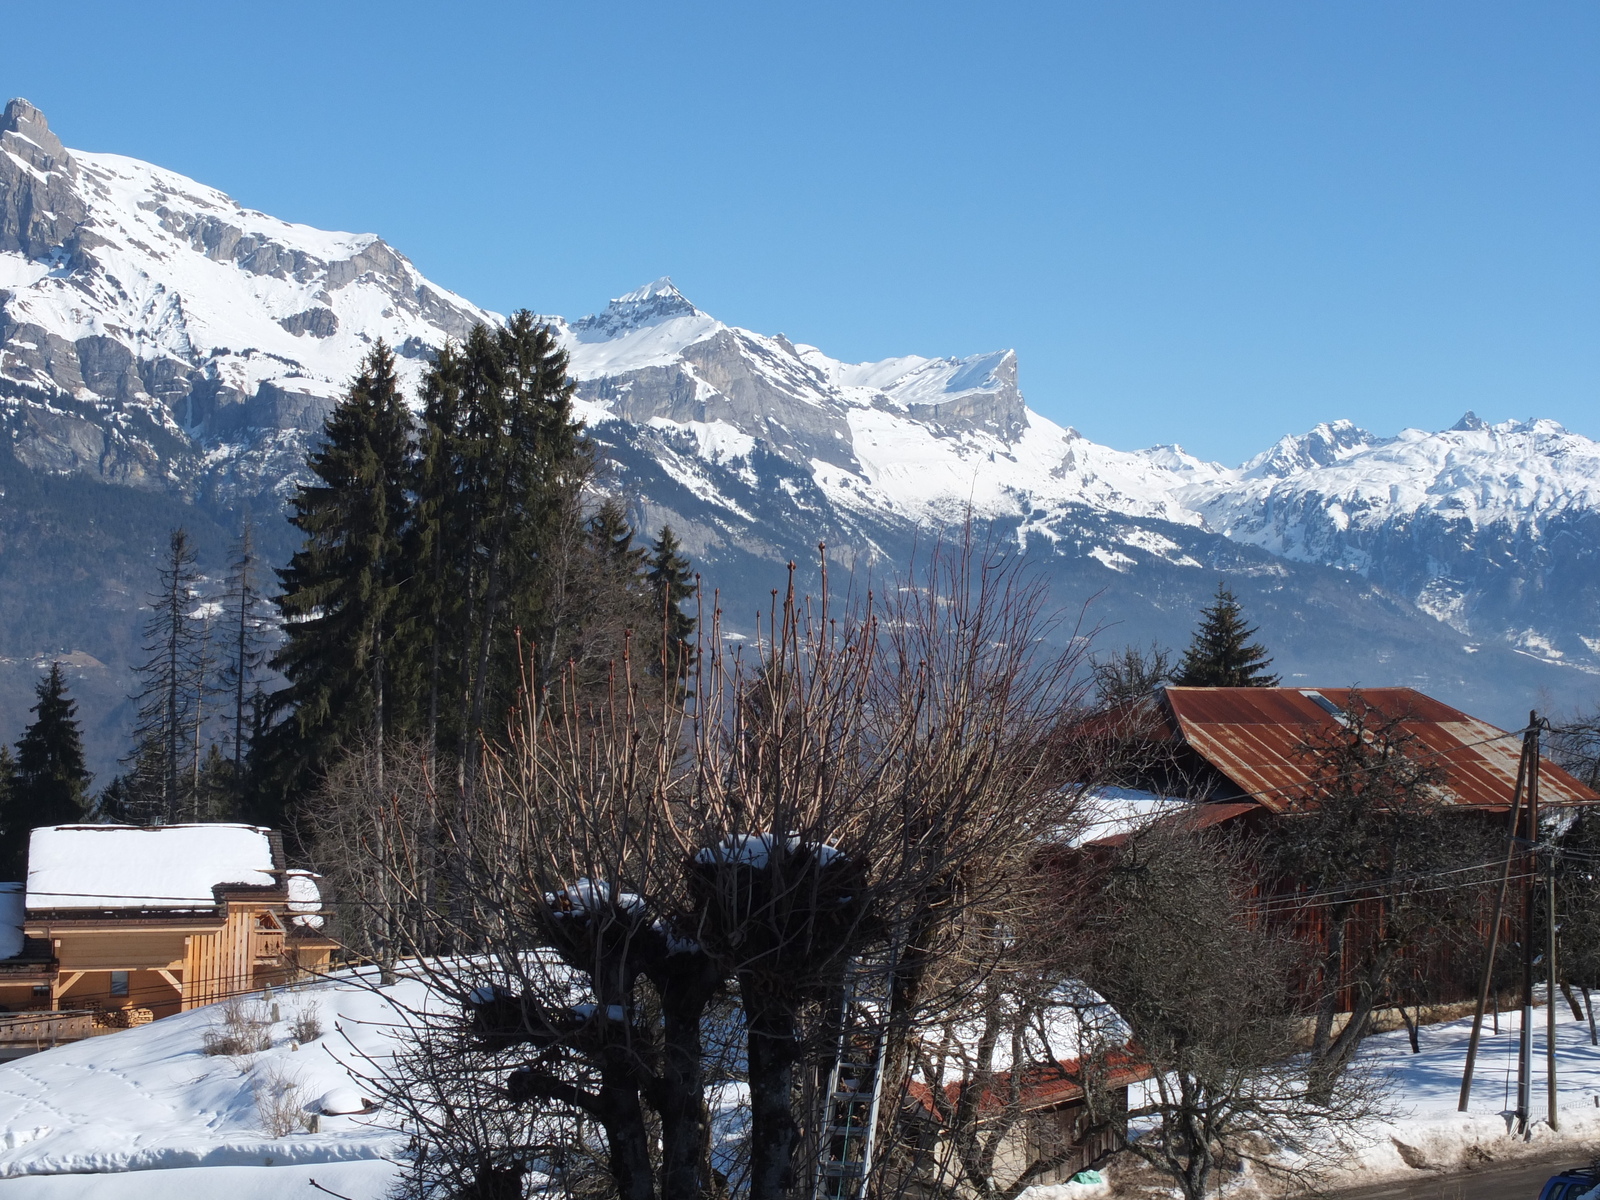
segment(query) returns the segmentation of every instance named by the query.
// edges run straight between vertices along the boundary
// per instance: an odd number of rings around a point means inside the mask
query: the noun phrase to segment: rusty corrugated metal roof
[[[1164,690],[1166,706],[1183,740],[1250,797],[1279,812],[1309,780],[1310,761],[1297,750],[1317,732],[1330,730],[1356,690],[1347,688],[1192,688],[1172,686]],[[1359,690],[1366,703],[1388,718],[1400,718],[1402,728],[1417,739],[1426,755],[1446,769],[1445,789],[1455,803],[1490,809],[1509,807],[1521,751],[1521,735],[1499,729],[1410,688],[1373,688]],[[1540,801],[1547,805],[1594,803],[1599,797],[1545,758],[1540,769]]]

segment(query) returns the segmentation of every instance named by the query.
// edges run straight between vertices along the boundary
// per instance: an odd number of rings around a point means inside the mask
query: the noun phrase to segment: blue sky
[[[136,155],[225,189],[245,203],[293,221],[380,233],[436,281],[493,308],[581,314],[663,273],[701,307],[730,322],[816,344],[842,359],[969,354],[1014,345],[1029,402],[1051,417],[1124,449],[1171,440],[1205,456],[1236,462],[1284,433],[1344,415],[1379,432],[1450,425],[1468,407],[1491,419],[1545,415],[1600,436],[1600,4],[1444,0],[918,4],[458,3],[180,4],[80,4],[11,18],[0,52],[0,91],[34,100],[70,146]]]

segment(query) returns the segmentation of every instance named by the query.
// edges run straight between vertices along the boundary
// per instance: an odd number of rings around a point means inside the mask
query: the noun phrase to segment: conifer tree
[[[199,578],[195,553],[185,528],[171,530],[166,560],[160,572],[158,589],[147,598],[153,614],[146,625],[144,651],[151,656],[136,669],[143,683],[133,698],[138,705],[133,748],[126,761],[132,770],[137,806],[145,810],[144,817],[173,822],[179,819],[187,793],[184,763],[191,714],[196,710],[195,698],[206,681],[197,679],[197,626],[190,614]]]
[[[236,779],[241,776],[249,740],[250,697],[255,685],[255,675],[264,657],[261,645],[261,597],[259,583],[259,564],[254,544],[254,525],[246,513],[232,560],[225,608],[226,636],[230,642],[222,681],[229,694],[232,723],[232,754],[233,772]]]
[[[341,743],[381,743],[387,732],[399,725],[407,690],[390,686],[390,677],[403,661],[397,593],[410,569],[402,549],[412,511],[413,422],[400,391],[393,355],[380,341],[326,424],[324,444],[307,459],[314,481],[301,487],[292,500],[291,523],[305,535],[302,547],[279,573],[283,593],[275,600],[283,615],[285,641],[271,662],[290,682],[272,697],[279,707],[292,707],[292,716],[268,732],[264,769],[279,797],[301,795],[326,768]]]
[[[85,765],[75,701],[69,698],[59,663],[55,663],[36,687],[35,719],[18,742],[14,776],[10,787],[4,830],[4,868],[12,879],[23,877],[29,831],[36,827],[82,821],[90,774]]]
[[[607,497],[589,521],[590,535],[605,562],[630,575],[637,573],[644,561],[646,552],[634,544],[634,531],[627,519],[626,511],[621,501],[614,497]]]
[[[440,352],[426,382],[416,558],[423,582],[414,595],[431,640],[427,653],[428,728],[433,745],[455,752],[463,781],[472,779],[481,736],[493,733],[523,684],[522,641],[549,648],[568,605],[552,602],[557,589],[549,563],[562,518],[570,513],[592,471],[592,454],[571,416],[567,358],[550,330],[523,310],[499,331],[477,326],[460,347]]]
[[[683,610],[683,603],[695,595],[696,581],[688,557],[681,552],[681,544],[669,525],[663,525],[650,550],[646,563],[646,578],[652,599],[653,628],[659,629],[661,651],[651,669],[659,673],[663,662],[679,677],[688,670],[693,658],[692,640],[696,630],[696,620]]]
[[[1202,610],[1202,618],[1174,681],[1181,686],[1228,687],[1272,687],[1278,684],[1280,678],[1267,670],[1272,661],[1263,646],[1248,641],[1258,630],[1247,628],[1240,603],[1224,582],[1219,584],[1213,603]]]
[[[11,859],[9,828],[12,817],[12,800],[16,777],[15,762],[8,747],[0,745],[0,871]],[[17,879],[22,877],[20,872],[8,878]]]

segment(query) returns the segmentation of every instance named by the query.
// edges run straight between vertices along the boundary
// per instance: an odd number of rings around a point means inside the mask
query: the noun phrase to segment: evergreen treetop
[[[67,697],[67,685],[57,662],[36,687],[35,718],[18,742],[14,774],[7,791],[3,828],[0,832],[0,869],[9,872],[8,878],[20,878],[25,868],[29,830],[37,827],[77,822],[83,818],[85,797],[91,777],[85,763],[75,701]]]
[[[388,687],[386,676],[403,658],[397,647],[398,590],[409,571],[403,549],[412,510],[413,422],[400,390],[393,353],[380,341],[327,421],[323,445],[307,459],[315,480],[301,487],[292,500],[291,523],[305,535],[301,548],[279,573],[285,641],[271,662],[291,683],[273,698],[279,706],[292,706],[294,729],[274,728],[264,753],[274,762],[275,786],[295,791],[326,767],[328,757],[341,742],[381,733],[395,721],[391,708],[407,699],[409,689]]]
[[[1271,687],[1279,685],[1279,677],[1267,671],[1272,661],[1264,647],[1249,640],[1257,631],[1255,627],[1247,627],[1239,601],[1225,583],[1219,583],[1213,602],[1202,611],[1202,617],[1174,681],[1178,686],[1219,687]]]
[[[645,578],[650,590],[654,620],[661,633],[661,658],[671,663],[674,671],[681,674],[687,670],[693,658],[692,640],[696,629],[696,619],[684,611],[682,605],[696,592],[696,580],[688,557],[681,550],[681,544],[669,525],[663,525],[645,561]],[[660,667],[653,663],[650,670],[659,671]]]

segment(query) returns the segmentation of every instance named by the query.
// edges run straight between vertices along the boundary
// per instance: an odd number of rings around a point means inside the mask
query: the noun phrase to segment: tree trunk
[[[701,1023],[719,981],[715,968],[705,955],[669,955],[667,977],[656,984],[663,1005],[663,1061],[660,1079],[649,1098],[661,1121],[662,1152],[661,1183],[662,1200],[700,1200],[710,1191],[710,1114],[704,1097]]]
[[[655,1200],[654,1181],[650,1157],[648,1132],[631,1065],[608,1065],[602,1072],[600,1120],[607,1136],[610,1173],[618,1191],[619,1200]]]
[[[1560,989],[1572,1012],[1575,1021],[1580,1022],[1584,1021],[1584,1013],[1575,996],[1567,979],[1562,978],[1560,982]]]
[[[1409,1013],[1405,1004],[1401,1002],[1398,1006],[1401,1017],[1407,1031],[1411,1052],[1415,1055],[1420,1054],[1420,1049],[1418,1033],[1418,1021],[1420,1017],[1420,1005],[1415,1018]]]
[[[741,979],[741,995],[746,1015],[748,1083],[750,1093],[751,1153],[750,1200],[784,1200],[794,1183],[793,1158],[798,1132],[791,1108],[794,1063],[797,1055],[795,1014],[789,1001],[761,993],[748,976]]]
[[[1332,1034],[1332,1024],[1338,1008],[1339,993],[1342,982],[1343,953],[1348,915],[1343,908],[1331,910],[1329,920],[1329,941],[1321,972],[1323,986],[1317,1013],[1317,1020],[1311,1048],[1312,1061],[1318,1061],[1327,1054]]]
[[[1600,1045],[1600,1034],[1597,1034],[1593,1003],[1589,988],[1585,986],[1581,989],[1587,1011],[1587,1018],[1590,1030],[1592,1045]]]

